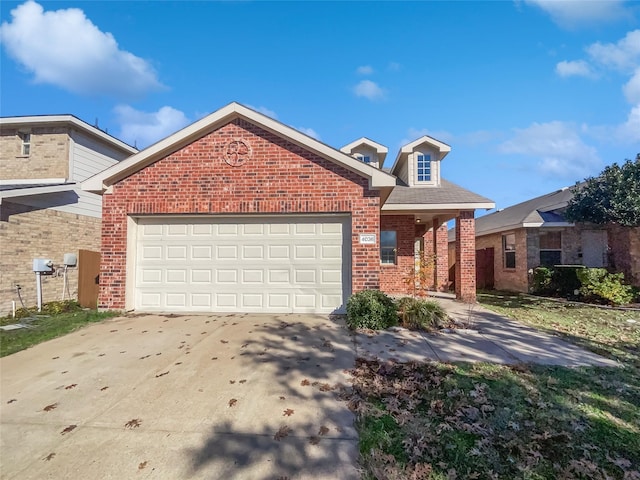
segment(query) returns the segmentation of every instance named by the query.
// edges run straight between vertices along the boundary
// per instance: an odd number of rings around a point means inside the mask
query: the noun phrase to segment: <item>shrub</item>
[[[437,302],[409,297],[404,297],[398,301],[399,310],[402,321],[402,326],[409,329],[420,330],[431,330],[436,329],[448,318],[445,311]]]
[[[545,295],[554,293],[552,282],[554,269],[546,267],[538,267],[534,269],[533,278],[532,293],[541,295]]]
[[[630,303],[636,295],[632,286],[623,284],[624,277],[624,273],[608,273],[606,269],[602,268],[585,268],[576,273],[581,283],[580,291],[587,301],[591,301],[599,303],[606,303],[614,305],[621,305]]]
[[[397,324],[397,307],[394,301],[384,293],[377,290],[365,290],[352,295],[347,302],[347,324],[350,329],[363,328],[367,328],[377,330],[384,329]]]

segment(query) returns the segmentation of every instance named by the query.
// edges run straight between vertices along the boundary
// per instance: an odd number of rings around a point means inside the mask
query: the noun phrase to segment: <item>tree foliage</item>
[[[640,156],[633,160],[628,160],[621,166],[615,163],[605,168],[599,176],[586,179],[584,183],[578,183],[572,190],[574,194],[566,210],[566,219],[575,222],[589,222],[597,224],[616,223],[623,226],[640,226]]]

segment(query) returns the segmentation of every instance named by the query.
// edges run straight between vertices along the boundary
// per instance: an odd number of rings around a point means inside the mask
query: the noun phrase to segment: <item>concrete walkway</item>
[[[552,336],[492,312],[476,304],[470,305],[455,301],[447,295],[441,294],[434,298],[429,298],[441,304],[452,318],[465,325],[470,325],[472,329],[457,329],[446,332],[434,334],[407,330],[402,328],[394,328],[381,332],[356,335],[356,355],[370,359],[391,360],[402,362],[431,360],[443,362],[489,362],[503,364],[530,363],[573,367],[578,366],[597,366],[608,367],[619,366],[616,362],[585,350],[558,337]]]

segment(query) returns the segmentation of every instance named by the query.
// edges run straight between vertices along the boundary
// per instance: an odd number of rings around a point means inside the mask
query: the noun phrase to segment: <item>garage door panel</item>
[[[135,309],[155,311],[302,312],[331,313],[344,306],[350,287],[349,257],[351,236],[348,217],[284,217],[188,218],[149,217],[138,220],[135,280]]]

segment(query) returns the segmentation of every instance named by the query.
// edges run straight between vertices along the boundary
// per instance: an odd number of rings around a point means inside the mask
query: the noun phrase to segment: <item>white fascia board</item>
[[[354,149],[361,145],[365,145],[374,148],[378,154],[382,153],[387,154],[389,149],[383,145],[373,141],[365,137],[362,137],[342,147],[340,150],[341,151],[348,154]]]
[[[78,184],[68,184],[62,185],[28,188],[17,189],[5,191],[0,191],[0,205],[3,199],[10,198],[24,197],[31,196],[62,192],[67,191],[71,191],[77,188]]]
[[[440,162],[451,150],[450,146],[427,135],[425,135],[401,147],[390,171],[393,173],[402,156],[405,156],[411,153],[418,147],[426,143],[427,144],[438,149],[440,155],[438,159]]]
[[[21,185],[44,184],[58,184],[67,182],[67,178],[30,178],[28,179],[6,179],[0,180],[0,185]]]
[[[157,160],[185,146],[211,131],[237,118],[243,118],[281,137],[285,137],[295,143],[322,156],[327,159],[369,179],[369,183],[372,188],[388,187],[397,185],[395,177],[362,162],[277,121],[237,103],[233,102],[196,122],[92,177],[82,183],[83,190],[101,193],[108,187],[120,180],[138,171]]]
[[[387,203],[382,206],[381,210],[388,211],[425,211],[425,212],[438,210],[462,210],[491,209],[495,208],[495,202],[479,202],[477,203],[461,203],[439,204],[391,204]]]
[[[14,126],[18,127],[24,125],[25,127],[33,125],[45,125],[59,123],[64,123],[72,125],[108,143],[132,154],[138,153],[138,149],[129,145],[115,137],[108,134],[98,128],[94,127],[72,115],[64,114],[66,115],[48,115],[16,117],[6,117],[0,118],[0,126]]]

